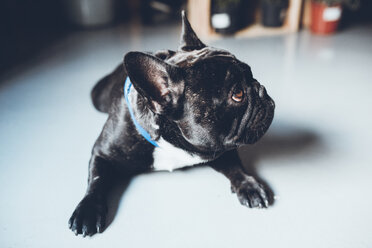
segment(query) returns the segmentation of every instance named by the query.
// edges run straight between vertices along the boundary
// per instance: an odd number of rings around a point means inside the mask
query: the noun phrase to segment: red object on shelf
[[[342,10],[342,6],[339,4],[331,6],[328,6],[325,4],[313,1],[311,3],[311,23],[310,28],[313,33],[317,34],[321,34],[325,35],[334,33],[337,29],[339,22],[341,18]]]

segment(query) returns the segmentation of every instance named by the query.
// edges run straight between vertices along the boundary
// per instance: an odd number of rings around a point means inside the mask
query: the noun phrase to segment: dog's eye
[[[244,93],[242,89],[237,89],[233,92],[232,96],[232,100],[234,100],[236,102],[240,102],[242,101],[244,97]]]

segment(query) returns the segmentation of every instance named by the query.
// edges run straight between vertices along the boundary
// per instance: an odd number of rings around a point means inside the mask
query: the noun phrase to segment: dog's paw
[[[102,232],[105,226],[105,221],[107,210],[106,202],[98,200],[91,196],[85,196],[81,202],[78,205],[69,220],[69,227],[76,235],[81,234],[85,237],[86,235],[91,236],[98,232]]]
[[[237,183],[231,187],[233,193],[236,193],[241,204],[251,208],[267,208],[273,201],[273,194],[269,188],[264,185],[260,183],[253,177],[247,176],[244,180]]]

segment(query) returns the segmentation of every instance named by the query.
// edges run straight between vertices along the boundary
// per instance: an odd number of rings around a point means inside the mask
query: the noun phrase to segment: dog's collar
[[[129,100],[129,95],[131,88],[132,84],[129,77],[127,77],[124,86],[124,95],[127,106],[128,107],[131,118],[136,128],[141,135],[150,143],[156,147],[159,147],[159,145],[152,139],[150,135],[137,121],[133,112],[133,110],[131,104]]]

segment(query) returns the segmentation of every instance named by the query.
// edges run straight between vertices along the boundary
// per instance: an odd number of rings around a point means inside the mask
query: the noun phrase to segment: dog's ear
[[[199,39],[194,31],[191,26],[187,18],[184,9],[182,12],[182,30],[181,39],[180,43],[179,50],[189,51],[202,49],[202,48],[206,47]]]
[[[184,90],[184,81],[182,80],[183,70],[177,66],[171,65],[154,56],[139,52],[128,52],[124,58],[124,65],[133,85],[136,89],[147,101],[151,110],[158,114],[163,114],[172,115],[174,111],[176,111],[178,106],[178,102]]]

